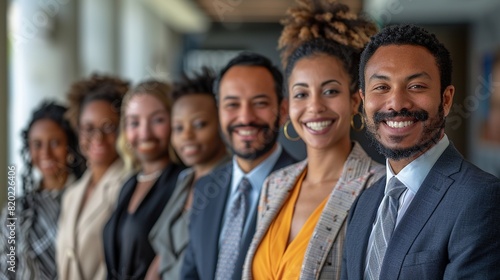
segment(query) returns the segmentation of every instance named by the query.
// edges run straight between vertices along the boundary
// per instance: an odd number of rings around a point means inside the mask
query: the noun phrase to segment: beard
[[[410,111],[404,109],[398,112],[394,111],[390,112],[375,112],[373,118],[373,123],[367,121],[366,124],[367,127],[366,132],[373,145],[379,153],[389,159],[396,161],[407,158],[410,158],[429,149],[433,145],[437,144],[440,139],[441,133],[445,126],[446,119],[444,116],[444,109],[442,101],[438,108],[438,113],[435,118],[430,118],[430,123],[426,125],[424,123],[423,132],[417,144],[408,148],[395,149],[387,147],[379,140],[381,138],[377,131],[381,123],[386,120],[399,116],[404,117],[413,117],[416,121],[420,121],[424,122],[429,120],[429,114],[426,110]],[[400,142],[405,138],[400,136],[391,136],[390,139],[398,144]],[[368,120],[366,113],[363,109],[363,117]]]
[[[226,145],[231,151],[235,155],[243,159],[248,160],[254,160],[264,155],[272,149],[276,143],[278,138],[279,132],[279,117],[277,117],[274,123],[273,128],[266,124],[256,124],[256,123],[232,125],[227,126],[226,130],[228,134],[221,133],[224,141]],[[262,144],[254,148],[250,151],[246,152],[236,149],[232,141],[231,136],[234,130],[240,127],[253,127],[262,130],[264,138]],[[252,141],[244,141],[245,149],[252,149]]]

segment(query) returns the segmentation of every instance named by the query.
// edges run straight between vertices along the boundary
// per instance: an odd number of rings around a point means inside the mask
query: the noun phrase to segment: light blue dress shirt
[[[404,184],[407,188],[400,197],[396,227],[404,215],[415,195],[432,168],[439,158],[449,145],[449,140],[446,133],[443,138],[434,146],[402,169],[396,176],[387,160],[386,165],[386,170],[387,174],[386,179],[386,188],[390,179],[395,176],[398,180]]]

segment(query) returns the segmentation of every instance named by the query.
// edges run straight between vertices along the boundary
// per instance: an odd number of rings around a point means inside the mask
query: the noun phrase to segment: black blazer
[[[219,237],[222,226],[222,221],[230,188],[232,175],[232,161],[218,168],[208,175],[198,180],[195,184],[194,196],[189,228],[190,234],[190,240],[185,257],[181,272],[181,279],[195,279],[210,280],[214,280],[218,257],[218,249]],[[233,279],[241,279],[241,276],[246,253],[253,237],[255,230],[257,214],[251,217],[253,222],[248,234],[243,237],[243,244],[236,263],[237,267]],[[292,157],[283,149],[279,159],[273,167],[272,172],[294,163],[298,161]]]
[[[500,216],[500,180],[465,161],[451,143],[432,168],[422,184],[395,230],[388,246],[381,270],[380,279],[500,279],[500,224],[498,220]],[[369,235],[385,190],[386,176],[363,192],[356,203],[351,207],[344,249],[341,279],[363,279]]]
[[[149,241],[148,236],[151,229],[157,220],[171,196],[175,188],[178,175],[183,169],[179,166],[172,164],[166,168],[158,179],[151,188],[133,214],[129,214],[131,221],[135,226],[126,232],[129,244],[120,246],[118,238],[119,238],[121,226],[120,221],[127,212],[128,206],[137,184],[137,175],[133,176],[126,182],[121,190],[118,200],[116,208],[105,227],[103,234],[103,239],[106,265],[107,267],[107,279],[125,279],[120,275],[119,258],[125,256],[129,264],[126,268],[126,274],[135,276],[127,279],[143,279],[150,264],[156,255]]]

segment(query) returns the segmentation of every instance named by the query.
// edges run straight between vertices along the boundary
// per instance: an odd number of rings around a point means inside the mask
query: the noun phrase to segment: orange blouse
[[[285,203],[275,219],[271,224],[266,234],[259,245],[255,254],[252,265],[252,270],[253,278],[257,280],[280,279],[299,279],[303,260],[310,239],[324,207],[329,198],[327,196],[311,215],[295,238],[287,246],[294,210],[306,171],[305,169],[298,179],[289,198]]]

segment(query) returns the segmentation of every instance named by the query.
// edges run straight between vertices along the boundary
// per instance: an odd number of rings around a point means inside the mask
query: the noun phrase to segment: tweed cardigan
[[[339,279],[342,259],[343,244],[345,236],[347,215],[352,204],[357,197],[364,189],[377,181],[384,174],[385,168],[371,159],[356,141],[344,165],[342,173],[328,200],[312,235],[305,253],[300,275],[300,279]],[[257,225],[256,232],[246,256],[243,274],[243,279],[252,279],[252,265],[254,256],[258,247],[272,223],[289,197],[298,178],[307,166],[307,159],[303,161],[289,166],[272,173],[264,183],[259,203]]]

